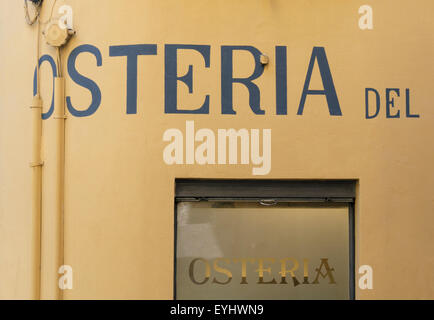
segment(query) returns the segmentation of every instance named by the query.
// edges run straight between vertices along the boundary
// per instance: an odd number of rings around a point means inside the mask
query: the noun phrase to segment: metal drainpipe
[[[33,130],[32,161],[30,165],[33,171],[32,176],[32,214],[34,230],[34,281],[34,299],[63,299],[63,293],[58,286],[58,271],[60,266],[64,265],[64,189],[65,155],[65,81],[61,74],[61,48],[75,32],[71,28],[64,32],[51,20],[56,0],[52,4],[51,15],[45,24],[56,29],[52,32],[44,33],[48,44],[57,49],[58,75],[55,79],[54,88],[54,118],[56,122],[56,151],[55,208],[54,215],[49,215],[42,222],[42,169],[43,163],[41,157],[42,125],[42,101],[40,95],[39,59],[40,27],[40,18],[41,2],[38,3],[38,14],[34,20],[28,21],[31,26],[37,20],[38,24],[37,33],[37,92],[31,105],[32,113]],[[26,15],[28,15],[27,2],[25,2]],[[52,240],[48,242],[44,239],[44,247],[42,242],[44,238]],[[42,259],[43,252],[45,260]]]
[[[56,184],[56,226],[58,229],[56,233],[57,237],[56,245],[55,249],[57,254],[56,269],[58,270],[60,266],[64,264],[63,242],[64,214],[64,183],[65,161],[65,107],[64,78],[60,76],[55,78],[55,101],[54,118],[56,121],[56,167],[57,171]],[[58,286],[54,289],[56,293],[57,299],[63,299],[63,293]],[[54,276],[58,277],[57,272]]]
[[[30,108],[32,113],[32,155],[30,165],[32,172],[32,198],[31,211],[33,231],[33,246],[32,250],[33,256],[32,261],[33,259],[33,296],[36,300],[40,299],[41,279],[41,242],[42,192],[42,170],[43,162],[41,158],[42,126],[42,113],[43,103],[40,96],[39,57],[39,47],[40,25],[39,17],[37,17],[37,34],[36,57],[36,71],[37,81],[36,94],[33,98]]]
[[[34,285],[34,299],[40,299],[41,261],[41,223],[42,173],[42,169],[43,163],[41,159],[42,122],[42,101],[38,93],[34,98],[31,106],[32,116],[32,159],[30,165],[32,169],[32,223],[34,227],[33,250],[33,255],[34,271],[33,278],[35,282]]]

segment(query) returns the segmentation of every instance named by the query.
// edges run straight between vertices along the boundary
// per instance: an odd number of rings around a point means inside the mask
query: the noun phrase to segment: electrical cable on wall
[[[24,0],[24,4],[25,16],[26,21],[29,25],[33,25],[38,19],[38,18],[40,15],[40,11],[42,0]],[[35,12],[34,17],[32,18],[30,18],[28,3],[28,1],[30,1],[34,4]]]
[[[39,68],[40,33],[41,27],[41,23],[44,27],[42,33],[44,35],[48,45],[56,48],[57,71],[59,76],[61,76],[61,47],[66,44],[71,36],[75,34],[74,30],[67,28],[61,28],[59,25],[59,21],[53,19],[53,15],[57,0],[54,0],[51,6],[50,15],[46,21],[41,21],[41,12],[43,0],[24,0],[25,17],[26,21],[29,25],[33,25],[38,22],[37,35],[36,77],[37,81],[36,96],[39,97],[40,93]],[[31,2],[35,12],[32,18],[29,12],[29,2]]]

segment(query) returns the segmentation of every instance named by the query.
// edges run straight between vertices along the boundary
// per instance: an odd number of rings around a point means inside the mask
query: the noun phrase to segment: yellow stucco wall
[[[101,106],[93,116],[80,118],[69,115],[66,124],[66,163],[64,241],[65,263],[74,268],[74,289],[63,292],[65,299],[100,298],[171,299],[173,290],[174,178],[358,179],[356,210],[356,266],[369,263],[374,269],[374,290],[357,290],[357,299],[398,298],[434,298],[434,226],[433,125],[432,90],[434,69],[433,2],[429,0],[412,1],[266,0],[194,0],[60,1],[57,5],[67,3],[73,8],[76,33],[61,54],[65,62],[71,50],[82,44],[92,44],[101,51],[103,64],[97,68],[93,55],[83,54],[77,60],[77,70],[98,84],[102,94]],[[31,173],[29,166],[31,151],[31,120],[29,107],[32,97],[32,81],[35,64],[36,28],[26,25],[21,2],[3,0],[0,4],[0,298],[32,298],[32,266]],[[272,170],[267,176],[252,176],[250,165],[165,165],[162,156],[166,143],[162,139],[165,129],[178,128],[184,132],[186,120],[194,120],[196,128],[247,128],[272,128]],[[222,115],[220,99],[220,49],[221,45],[253,45],[271,58],[263,74],[256,82],[261,90],[261,105],[267,114],[255,116],[249,108],[247,89],[234,85],[235,115]],[[205,44],[211,46],[211,67],[203,68],[203,58],[193,51],[179,54],[179,73],[184,74],[191,63],[194,67],[194,94],[189,95],[185,85],[178,85],[179,99],[186,106],[196,107],[202,103],[206,93],[210,95],[210,115],[164,114],[164,48],[164,44]],[[297,110],[313,46],[325,47],[343,117],[330,117],[324,96],[308,97],[303,116],[297,116]],[[109,57],[109,45],[157,44],[158,54],[138,58],[138,114],[126,115],[126,58]],[[43,122],[43,218],[52,212],[54,135],[54,119]],[[275,110],[275,45],[288,46],[288,114],[277,116]],[[63,69],[66,76],[66,94],[77,108],[88,106],[91,100],[90,93],[70,80],[64,61]],[[368,86],[380,91],[382,107],[377,119],[365,119],[365,90]],[[385,88],[401,88],[401,97],[395,100],[401,111],[401,119],[386,119],[384,106]],[[364,4],[372,5],[374,12],[374,29],[361,31],[358,26],[358,8]],[[48,63],[41,66],[41,87],[45,112],[51,99],[51,75]],[[235,56],[235,73],[250,74],[252,61]],[[42,260],[50,255],[49,225],[43,225]],[[412,112],[420,114],[420,118],[405,118],[405,88],[410,88]],[[45,0],[41,19],[47,20],[53,1]],[[40,52],[55,57],[55,50],[42,43]],[[311,84],[321,83],[317,68]],[[57,275],[46,282],[43,286],[54,286]]]

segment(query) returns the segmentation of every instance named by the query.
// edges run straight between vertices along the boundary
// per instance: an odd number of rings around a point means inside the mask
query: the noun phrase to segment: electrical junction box
[[[43,32],[44,35],[47,43],[51,46],[56,47],[61,47],[66,44],[69,39],[75,32],[76,31],[66,28],[67,27],[62,28],[60,25],[58,20],[52,20],[47,26]]]

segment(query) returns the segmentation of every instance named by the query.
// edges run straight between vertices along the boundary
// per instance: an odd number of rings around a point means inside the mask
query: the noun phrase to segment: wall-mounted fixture
[[[71,36],[75,34],[75,30],[69,29],[65,27],[61,27],[58,20],[53,20],[48,23],[48,24],[42,33],[45,37],[47,44],[54,47],[61,47],[67,43]]]

